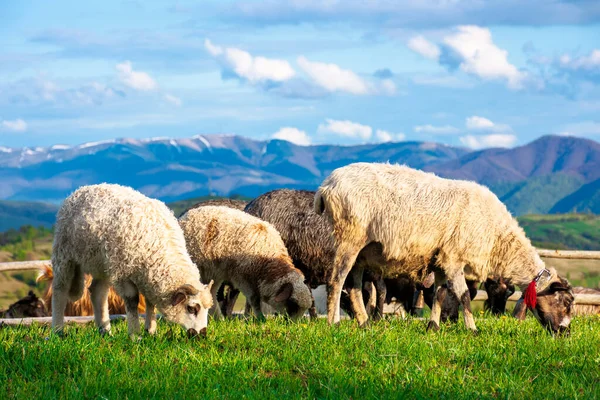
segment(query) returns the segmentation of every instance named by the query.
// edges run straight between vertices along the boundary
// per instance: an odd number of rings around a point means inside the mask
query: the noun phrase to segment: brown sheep
[[[6,311],[0,311],[0,318],[36,318],[48,316],[44,304],[43,300],[40,299],[30,290],[27,296],[10,305]]]

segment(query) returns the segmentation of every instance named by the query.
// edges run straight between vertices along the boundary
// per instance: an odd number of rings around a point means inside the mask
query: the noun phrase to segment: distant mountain
[[[449,161],[424,168],[451,178],[472,180],[482,183],[513,182],[521,182],[533,177],[547,176],[559,173],[578,178],[582,181],[588,182],[600,178],[600,143],[591,140],[573,137],[553,136],[544,136],[528,144],[510,149],[489,149],[470,153]]]
[[[551,136],[544,136],[526,145],[510,149],[491,149],[469,153],[456,159],[427,166],[423,168],[449,178],[474,180],[490,187],[514,214],[520,215],[532,213],[542,214],[550,212],[557,203],[567,196],[575,193],[584,185],[600,178],[600,144],[591,140],[573,137]],[[583,192],[573,198],[579,200],[585,200]],[[565,211],[581,211],[576,208]]]
[[[374,144],[355,146],[299,146],[281,140],[257,141],[233,135],[208,135],[181,139],[157,138],[145,140],[122,139],[102,142],[87,143],[76,147],[54,146],[48,148],[0,149],[0,198],[4,199],[58,202],[79,186],[102,182],[113,182],[131,186],[150,196],[169,201],[210,194],[227,195],[232,193],[253,196],[274,188],[285,187],[315,188],[334,168],[358,161],[386,161],[404,163],[420,169],[434,163],[450,160],[466,154],[468,150],[432,143],[410,142]]]
[[[31,225],[36,227],[41,226],[50,227],[54,224],[58,207],[57,205],[38,202],[26,202],[4,201],[0,201],[0,232],[5,231],[12,228],[16,229],[24,225]]]
[[[514,214],[578,211],[598,212],[598,190],[600,175],[600,144],[590,140],[572,137],[546,136],[520,147],[509,149],[490,149],[473,152],[461,148],[426,142],[407,142],[344,146],[325,145],[299,146],[280,140],[259,141],[232,135],[200,135],[190,138],[121,139],[70,146],[58,145],[46,148],[31,148],[13,149],[0,147],[0,199],[39,201],[58,203],[79,186],[103,182],[118,183],[131,186],[150,196],[169,202],[209,195],[237,195],[252,197],[279,187],[314,189],[333,169],[356,161],[401,163],[452,178],[474,180],[491,188]]]

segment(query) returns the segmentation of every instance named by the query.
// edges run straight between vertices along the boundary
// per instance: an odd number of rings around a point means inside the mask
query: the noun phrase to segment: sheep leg
[[[210,311],[211,314],[215,320],[221,320],[223,319],[223,315],[219,306],[217,298],[217,293],[222,284],[222,281],[217,281],[215,280],[211,288],[211,293],[213,301],[213,305]]]
[[[57,288],[56,286],[53,287],[52,304],[52,328],[54,332],[60,336],[63,336],[64,332],[63,330],[64,326],[64,315],[66,306],[68,302],[68,294],[66,290]]]
[[[261,299],[259,295],[254,293],[251,294],[251,295],[247,297],[247,303],[245,304],[249,304],[252,308],[255,317],[260,321],[262,321],[266,320],[266,319],[261,309]]]
[[[383,318],[383,313],[385,301],[387,293],[387,287],[383,278],[379,276],[374,282],[375,287],[376,291],[376,305],[373,317],[373,321],[377,321]]]
[[[448,283],[449,288],[460,301],[463,307],[464,317],[465,324],[468,329],[477,334],[477,329],[474,320],[473,314],[472,314],[470,302],[471,302],[469,290],[464,276],[464,272],[462,270],[452,278]]]
[[[109,282],[104,279],[93,278],[89,288],[94,315],[96,325],[101,335],[110,335],[111,331],[108,302]]]
[[[311,306],[308,311],[311,320],[317,320],[318,316],[317,310],[316,307],[314,295],[313,294],[311,289],[311,296],[312,302]]]
[[[338,324],[340,321],[340,301],[343,285],[354,265],[361,248],[344,247],[340,246],[336,252],[336,255],[330,281],[327,287],[328,295],[327,299],[328,319],[328,324]],[[356,306],[362,311],[362,315],[366,315],[366,311],[362,302]],[[359,297],[362,299],[362,292]],[[361,272],[361,281],[362,279],[362,270]]]
[[[151,335],[155,334],[157,326],[156,319],[155,309],[155,305],[149,302],[147,298],[146,299],[146,307],[145,326],[145,330]]]
[[[54,277],[52,281],[52,330],[60,336],[64,336],[64,316],[66,307],[69,300],[69,296],[70,288],[73,286],[75,277],[75,268],[78,268],[74,263],[67,261],[59,262],[58,258],[53,260],[55,265],[54,270]]]
[[[140,327],[138,308],[139,302],[139,292],[136,286],[131,282],[119,282],[114,285],[116,291],[124,300],[127,318],[128,328],[128,333],[131,339],[135,340],[139,337]]]
[[[247,298],[245,302],[244,311],[244,315],[248,317],[252,315],[252,309],[251,304],[248,298]]]
[[[349,289],[349,295],[353,311],[360,326],[364,326],[368,319],[368,315],[366,310],[362,293],[362,288],[363,286],[362,281],[364,269],[358,266],[355,266],[350,273],[352,277],[352,285]]]
[[[445,282],[445,277],[440,273],[435,273],[434,293],[432,306],[430,320],[428,324],[427,329],[428,330],[438,331],[440,327],[440,321],[442,305],[447,293],[447,289],[440,286]]]
[[[231,286],[229,286],[229,288],[225,297],[223,311],[224,316],[228,317],[232,316],[235,305],[235,304],[240,293],[241,292],[237,289]]]

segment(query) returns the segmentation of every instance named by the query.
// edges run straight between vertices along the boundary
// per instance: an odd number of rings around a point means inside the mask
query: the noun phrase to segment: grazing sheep
[[[53,277],[52,325],[55,332],[63,333],[64,313],[68,299],[74,301],[80,298],[84,290],[84,274],[90,274],[93,278],[90,289],[95,321],[101,333],[110,333],[110,325],[107,299],[110,285],[124,299],[130,337],[135,338],[140,329],[138,313],[139,293],[143,294],[146,301],[146,331],[154,333],[156,326],[155,305],[168,320],[178,323],[187,329],[188,335],[206,334],[208,311],[212,304],[209,292],[211,285],[206,286],[201,283],[197,267],[192,262],[186,250],[184,237],[172,212],[160,201],[150,199],[133,189],[117,185],[101,184],[81,187],[67,198],[58,212],[52,254]]]
[[[85,288],[89,290],[84,290],[81,298],[74,302],[69,301],[66,306],[64,316],[90,316],[94,314],[91,297],[89,289],[92,282],[92,276],[85,273]],[[36,282],[47,282],[46,289],[42,296],[44,302],[49,310],[51,310],[52,300],[52,291],[53,271],[51,266],[45,265],[41,270]],[[110,315],[119,314],[125,314],[125,304],[122,298],[118,296],[114,289],[111,286],[108,293],[108,307]],[[140,294],[139,298],[138,313],[144,313],[146,308],[144,296]]]
[[[27,318],[31,317],[33,318],[46,317],[47,315],[46,309],[43,300],[39,298],[30,290],[27,296],[10,305],[6,311],[0,311],[0,318]]]
[[[218,290],[217,297],[218,304],[223,315],[229,317],[233,314],[234,307],[239,295],[240,291],[232,286],[230,282],[224,282]],[[181,213],[180,217],[184,215],[189,210],[205,206],[223,206],[243,211],[247,204],[247,202],[239,199],[221,198],[219,199],[211,199],[199,202],[193,205],[193,206]]]
[[[316,193],[314,205],[316,212],[325,214],[332,225],[337,248],[328,294],[328,323],[340,322],[339,305],[342,285],[350,272],[359,279],[362,274],[354,265],[359,253],[369,246],[378,246],[381,250],[376,271],[385,277],[406,274],[419,281],[431,271],[435,272],[435,295],[428,329],[439,329],[442,301],[437,290],[445,281],[463,306],[465,323],[469,329],[476,331],[465,277],[479,282],[494,274],[509,279],[524,291],[527,304],[542,324],[553,332],[568,332],[573,298],[571,286],[552,269],[547,269],[521,228],[498,198],[486,188],[473,182],[445,179],[401,165],[358,163],[334,170],[324,181]],[[358,323],[364,324],[367,318],[364,307],[357,314]],[[352,290],[361,298],[360,285]]]
[[[213,299],[216,305],[216,294],[222,282],[229,282],[244,293],[257,317],[264,320],[261,308],[261,301],[271,305],[279,312],[286,313],[293,318],[299,318],[311,305],[311,296],[309,288],[304,284],[304,276],[292,263],[281,237],[272,225],[242,211],[220,206],[207,206],[190,210],[179,219],[186,241],[189,253],[199,269],[203,280],[213,279],[215,283],[212,289]],[[214,314],[216,318],[221,318],[220,307],[215,307]]]
[[[589,315],[600,314],[600,305],[591,305],[579,304],[575,303],[573,306],[573,315]],[[600,295],[600,290],[591,288],[579,287],[574,287],[572,291],[576,294],[585,294]]]
[[[279,231],[295,267],[304,273],[309,286],[313,289],[320,285],[328,283],[332,268],[335,255],[335,245],[330,226],[324,217],[315,213],[313,207],[315,191],[280,189],[263,194],[251,201],[246,207],[244,211],[271,224]],[[380,277],[371,274],[364,280],[374,284],[378,298],[374,299],[371,306],[374,310],[374,318],[379,319],[382,315],[385,296],[385,285]],[[310,310],[311,319],[317,317],[314,300]],[[351,275],[346,283],[345,288],[353,284]],[[353,314],[349,307],[355,307],[349,305],[347,311],[349,315]],[[361,254],[358,259],[358,264],[364,259]],[[358,299],[350,297],[350,304]]]

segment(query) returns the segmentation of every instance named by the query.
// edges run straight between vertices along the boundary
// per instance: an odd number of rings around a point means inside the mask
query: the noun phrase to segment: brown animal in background
[[[34,294],[33,291],[29,291],[27,296],[10,305],[6,311],[0,311],[0,318],[27,318],[31,317],[35,318],[48,316],[43,301]]]
[[[494,276],[495,277],[490,277],[483,283],[488,296],[484,303],[484,309],[489,311],[494,315],[500,315],[506,313],[506,304],[508,299],[515,291],[515,286],[510,281],[510,280]]]
[[[93,278],[89,275],[85,275],[85,288],[89,290],[84,290],[83,295],[80,299],[75,302],[68,301],[65,311],[65,316],[90,316],[94,315],[89,288]],[[52,288],[53,272],[52,267],[48,265],[42,268],[36,282],[48,282],[46,289],[43,295],[43,299],[48,310],[51,310],[52,298]],[[109,314],[125,314],[125,307],[123,299],[117,295],[113,288],[111,287],[108,294]],[[138,313],[144,313],[146,308],[144,296],[140,294],[140,301],[138,307]]]

